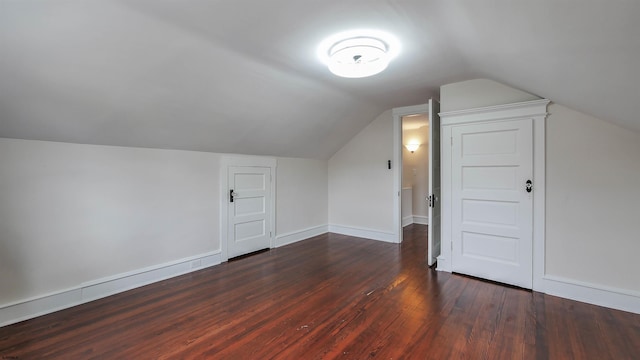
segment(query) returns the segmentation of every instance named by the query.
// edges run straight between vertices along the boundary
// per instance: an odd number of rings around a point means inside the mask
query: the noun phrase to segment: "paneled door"
[[[231,258],[271,247],[270,246],[271,203],[272,199],[271,188],[271,169],[267,167],[239,166],[229,166],[228,171],[228,184],[229,188],[228,197],[228,257]]]
[[[452,208],[452,271],[527,288],[532,288],[532,262],[533,186],[533,119],[518,120],[453,126],[451,130]]]

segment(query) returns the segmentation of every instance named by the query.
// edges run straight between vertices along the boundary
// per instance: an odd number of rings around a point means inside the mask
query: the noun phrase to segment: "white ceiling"
[[[628,0],[463,0],[352,1],[340,0],[308,1],[280,0],[0,0],[0,137],[282,156],[328,158],[385,109],[427,102],[443,84],[475,78],[490,78],[640,132],[640,1]],[[384,73],[366,79],[341,79],[330,74],[315,58],[315,46],[329,34],[355,28],[374,28],[395,34],[403,43],[403,51]]]

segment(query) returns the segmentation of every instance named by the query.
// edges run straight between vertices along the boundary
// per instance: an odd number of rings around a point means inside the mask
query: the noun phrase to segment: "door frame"
[[[219,177],[220,189],[219,193],[220,199],[219,230],[220,238],[221,262],[228,261],[228,215],[229,207],[228,194],[229,190],[228,183],[228,173],[229,167],[267,167],[271,169],[270,187],[271,203],[269,211],[271,212],[270,221],[270,243],[269,248],[275,248],[276,222],[276,176],[277,162],[276,158],[255,156],[232,155],[228,156],[225,155],[220,158]]]
[[[452,272],[451,255],[452,222],[451,165],[451,143],[445,139],[452,137],[452,126],[484,122],[492,122],[513,120],[527,118],[533,119],[533,183],[534,187],[533,204],[533,255],[532,263],[533,283],[533,290],[544,292],[545,256],[545,218],[546,176],[545,172],[546,156],[545,140],[547,109],[550,100],[544,99],[517,103],[440,113],[441,121],[441,173],[442,179],[441,226],[441,255],[438,259],[438,270]]]
[[[394,237],[397,243],[401,243],[403,239],[401,207],[402,175],[402,117],[408,115],[428,113],[429,109],[428,103],[396,108],[392,108],[393,125],[393,159],[392,163],[393,179],[393,191],[395,192],[393,208],[394,220]]]

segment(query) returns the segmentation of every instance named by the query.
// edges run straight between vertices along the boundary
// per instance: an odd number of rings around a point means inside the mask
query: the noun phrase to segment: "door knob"
[[[529,194],[532,190],[532,182],[531,180],[527,180],[526,183],[526,190]]]

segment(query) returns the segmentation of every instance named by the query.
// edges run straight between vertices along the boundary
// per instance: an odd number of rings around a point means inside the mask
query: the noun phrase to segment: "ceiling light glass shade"
[[[357,38],[352,38],[341,41],[332,46],[329,51],[329,61],[328,66],[330,71],[335,75],[348,78],[360,78],[374,75],[379,73],[386,69],[389,63],[389,58],[386,44],[378,39],[366,37],[359,37]]]
[[[331,72],[338,76],[350,78],[360,78],[374,75],[379,73],[386,69],[390,62],[399,52],[400,46],[396,38],[385,32],[374,30],[359,29],[344,32],[333,35],[325,39],[318,47],[317,53],[320,60],[326,64]]]

